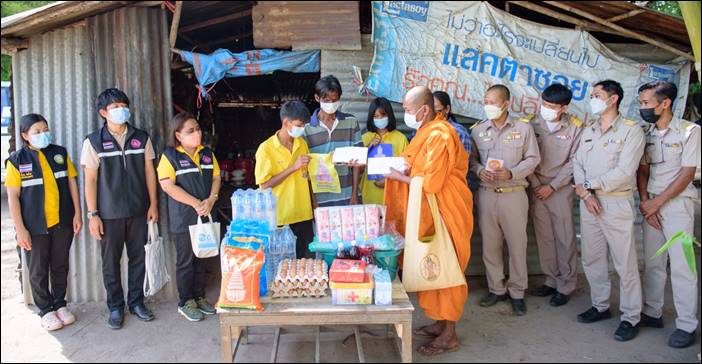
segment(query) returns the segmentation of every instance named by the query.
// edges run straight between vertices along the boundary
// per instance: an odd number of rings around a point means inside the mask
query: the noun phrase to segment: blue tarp
[[[201,95],[207,99],[206,86],[214,83],[225,77],[236,77],[266,74],[279,70],[297,73],[303,73],[320,72],[320,50],[300,51],[281,51],[269,49],[247,51],[240,53],[233,53],[226,49],[218,49],[209,55],[179,50],[175,50],[185,61],[193,65],[200,88]]]

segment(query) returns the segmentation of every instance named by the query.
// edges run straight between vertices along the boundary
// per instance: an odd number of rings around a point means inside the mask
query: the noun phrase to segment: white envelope
[[[342,147],[340,148],[336,148],[333,153],[332,162],[336,164],[347,164],[353,160],[355,160],[360,164],[366,164],[367,160],[368,148],[364,147]]]
[[[407,166],[404,157],[381,157],[379,158],[372,158],[368,159],[367,172],[370,175],[377,174],[381,175],[385,175],[391,173],[390,168],[392,168],[401,172],[406,172]]]

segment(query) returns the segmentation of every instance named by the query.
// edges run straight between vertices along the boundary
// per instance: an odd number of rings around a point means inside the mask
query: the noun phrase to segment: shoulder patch
[[[522,118],[518,119],[518,121],[526,123],[530,122],[535,116],[535,114],[528,114],[528,115]]]
[[[697,126],[696,124],[688,121],[684,121],[681,125],[681,127],[685,130],[690,130]]]
[[[486,120],[482,120],[480,121],[479,121],[470,126],[469,129],[471,130],[475,128],[479,125],[485,121]]]
[[[624,124],[628,126],[635,126],[639,123],[637,121],[629,119],[624,119]]]
[[[570,119],[570,122],[577,127],[581,127],[583,124],[582,120],[580,120],[577,116],[573,115]]]

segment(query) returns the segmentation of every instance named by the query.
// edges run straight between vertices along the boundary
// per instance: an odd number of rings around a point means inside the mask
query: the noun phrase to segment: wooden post
[[[661,42],[622,27],[597,16],[587,12],[556,1],[545,1],[545,3],[570,12],[594,21],[620,33],[620,35],[639,40],[666,50],[683,57],[694,62],[694,57],[690,54]]]
[[[171,25],[169,40],[170,48],[174,48],[176,43],[178,32],[178,28],[182,10],[183,1],[176,1],[176,7]]]

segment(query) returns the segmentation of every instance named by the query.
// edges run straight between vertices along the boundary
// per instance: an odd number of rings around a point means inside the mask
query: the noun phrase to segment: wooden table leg
[[[248,343],[248,326],[247,328],[246,326],[242,328],[242,333],[241,338],[240,340],[242,345],[247,345]]]
[[[221,342],[222,362],[227,363],[234,363],[234,358],[232,348],[232,339],[231,332],[230,328],[228,324],[220,320]]]
[[[359,326],[355,326],[354,329],[354,334],[356,343],[359,362],[360,363],[365,363],[365,355],[363,350],[360,331]]]
[[[270,359],[270,363],[275,363],[277,358],[277,354],[279,345],[281,329],[280,327],[276,327],[274,335],[274,340],[273,347]]]
[[[412,322],[410,318],[410,320],[402,323],[402,331],[401,335],[402,347],[401,358],[403,363],[412,363]]]
[[[316,334],[315,353],[315,363],[320,363],[320,336],[321,328],[320,326],[316,326]]]

